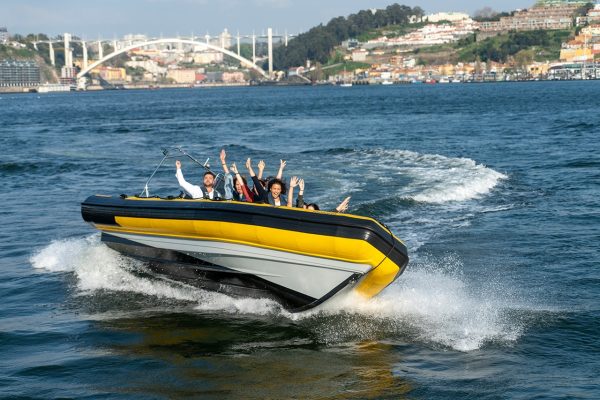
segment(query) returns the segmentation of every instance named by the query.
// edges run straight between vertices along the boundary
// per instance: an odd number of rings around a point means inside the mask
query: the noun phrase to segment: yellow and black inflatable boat
[[[154,271],[199,287],[232,295],[275,298],[292,311],[304,310],[318,305],[343,290],[353,290],[367,298],[375,296],[396,279],[404,270],[408,262],[407,248],[387,227],[371,218],[352,215],[229,201],[197,200],[95,195],[83,201],[81,208],[83,219],[102,231],[102,240],[111,248],[127,256],[144,261]]]

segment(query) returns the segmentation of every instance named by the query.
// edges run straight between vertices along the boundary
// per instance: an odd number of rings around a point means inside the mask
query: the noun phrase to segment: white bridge
[[[225,42],[222,35],[220,45],[211,44],[211,39],[218,39],[209,35],[201,36],[162,38],[153,38],[142,40],[131,41],[120,48],[118,40],[100,40],[94,41],[97,48],[98,60],[90,64],[88,58],[88,46],[90,42],[79,39],[74,39],[71,34],[65,33],[61,40],[45,40],[32,42],[36,50],[38,43],[48,43],[51,64],[55,66],[55,54],[53,43],[64,42],[65,67],[73,67],[72,42],[77,42],[81,44],[83,52],[82,68],[76,77],[81,85],[87,75],[95,68],[113,58],[136,49],[168,44],[189,45],[216,52],[220,52],[239,61],[242,66],[253,70],[266,79],[273,77],[273,38],[284,39],[284,45],[287,46],[288,39],[296,35],[283,35],[273,34],[272,28],[268,28],[266,35],[237,35],[237,53],[225,48]],[[252,61],[241,56],[240,47],[241,39],[252,39]],[[257,39],[267,39],[267,57],[257,57],[256,52]],[[106,42],[112,43],[113,51],[105,56],[103,45]],[[258,61],[268,60],[268,72],[257,65]]]

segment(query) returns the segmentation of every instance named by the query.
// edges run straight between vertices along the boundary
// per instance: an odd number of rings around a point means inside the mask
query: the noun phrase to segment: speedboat
[[[142,261],[151,271],[194,286],[231,295],[275,299],[290,311],[301,311],[317,306],[341,292],[354,292],[366,298],[372,298],[397,279],[407,266],[408,260],[407,248],[386,226],[372,218],[362,216],[322,211],[316,211],[226,200],[190,199],[183,196],[149,196],[147,184],[144,194],[133,196],[92,195],[81,204],[82,218],[101,232],[101,240],[109,247],[126,256]]]

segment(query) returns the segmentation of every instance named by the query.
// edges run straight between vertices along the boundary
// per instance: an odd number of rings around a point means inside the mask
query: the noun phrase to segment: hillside
[[[412,8],[405,5],[394,4],[375,12],[368,10],[362,10],[347,17],[340,16],[331,20],[325,25],[319,25],[291,40],[286,47],[278,47],[274,52],[274,68],[279,69],[286,69],[290,67],[302,65],[309,59],[324,64],[328,62],[335,47],[347,39],[361,37],[384,27],[396,27],[393,29],[404,29],[409,26],[411,20],[420,20],[424,15],[424,11],[419,7]]]

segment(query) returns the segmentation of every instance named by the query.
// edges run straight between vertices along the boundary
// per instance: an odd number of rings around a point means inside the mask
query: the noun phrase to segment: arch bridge
[[[88,73],[98,66],[119,55],[136,49],[157,45],[168,44],[183,44],[197,46],[201,47],[205,49],[220,52],[237,60],[243,65],[254,70],[262,76],[268,79],[269,75],[261,68],[249,60],[233,52],[221,47],[215,46],[205,42],[191,39],[175,38],[163,38],[159,39],[155,39],[140,43],[136,43],[114,51],[84,68],[76,75],[78,79],[84,78]]]

